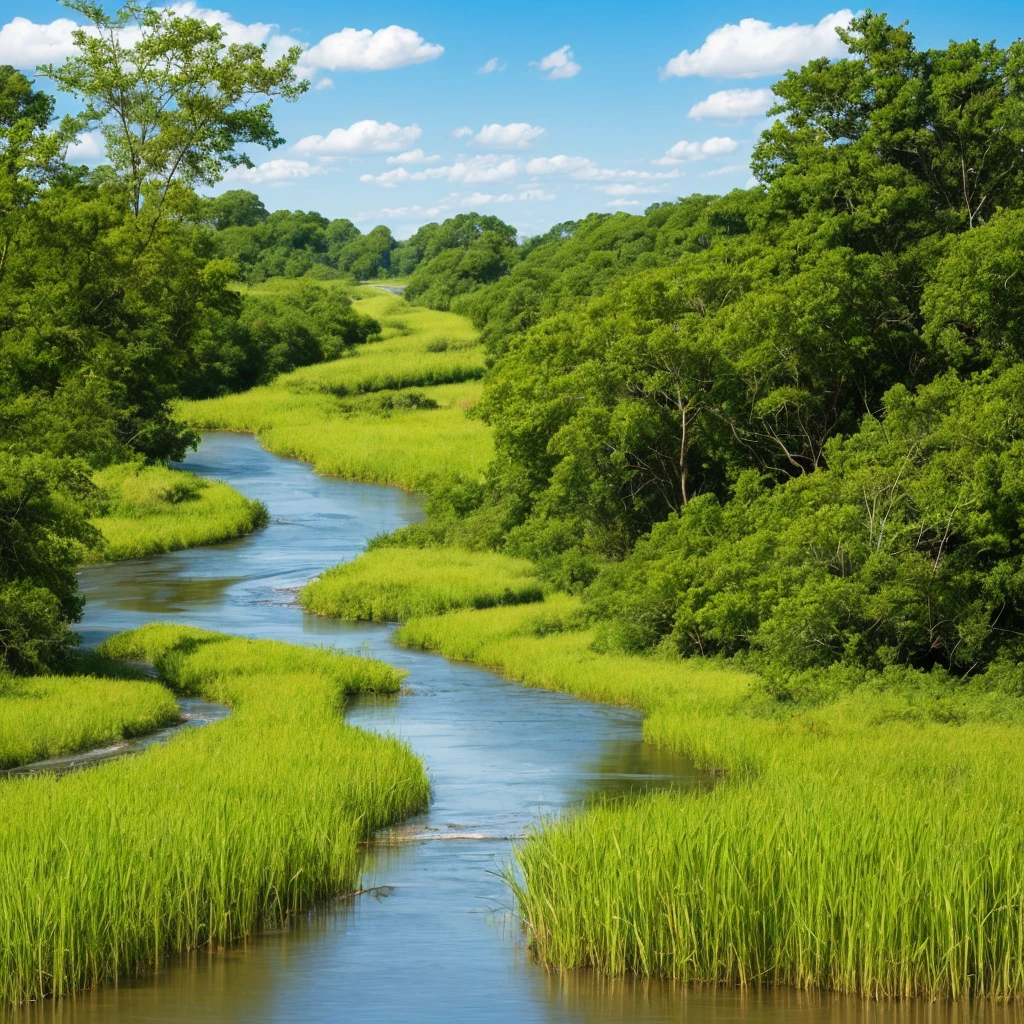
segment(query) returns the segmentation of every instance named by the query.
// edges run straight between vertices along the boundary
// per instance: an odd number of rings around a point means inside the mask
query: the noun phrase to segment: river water
[[[684,1020],[783,1022],[966,1021],[1002,1017],[1002,1011],[927,1006],[880,1007],[854,1000],[781,994],[763,996],[603,978],[588,972],[552,975],[529,959],[498,870],[509,861],[513,839],[538,820],[595,797],[657,787],[703,785],[693,766],[643,743],[639,714],[515,685],[479,668],[393,645],[391,626],[347,623],[309,616],[294,602],[297,588],[328,566],[356,557],[370,537],[423,518],[418,497],[393,489],[320,478],[302,463],[273,457],[248,436],[214,433],[186,463],[193,472],[221,479],[268,505],[272,523],[256,535],[219,545],[82,570],[81,585],[88,604],[80,630],[88,644],[153,620],[184,623],[237,634],[362,651],[408,670],[407,686],[399,697],[356,699],[345,710],[350,723],[403,737],[425,761],[434,787],[430,810],[402,826],[368,853],[363,885],[374,892],[318,908],[283,931],[261,935],[236,949],[175,959],[151,975],[63,1000],[26,1007],[10,1020],[102,1024],[117,1022],[453,1022],[651,1023]]]

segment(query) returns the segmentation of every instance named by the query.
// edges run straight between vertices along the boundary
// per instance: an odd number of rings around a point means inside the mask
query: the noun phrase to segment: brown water
[[[828,1024],[994,1021],[1013,1014],[989,1007],[953,1008],[923,1004],[895,1007],[785,993],[763,996],[603,978],[584,972],[554,976],[529,960],[498,872],[508,862],[513,841],[542,816],[559,813],[598,795],[617,796],[655,787],[703,785],[691,764],[644,744],[637,713],[520,687],[481,669],[394,646],[391,626],[343,623],[305,615],[293,600],[296,588],[325,567],[355,557],[370,536],[422,518],[419,499],[397,490],[319,478],[301,463],[275,458],[244,435],[210,434],[187,467],[220,478],[268,505],[273,522],[256,536],[211,547],[83,570],[81,584],[89,603],[81,630],[89,643],[156,618],[251,636],[361,650],[409,670],[408,692],[396,698],[369,698],[350,703],[345,717],[364,728],[397,734],[424,759],[434,784],[433,805],[368,853],[363,885],[377,891],[324,906],[280,932],[259,936],[243,947],[175,960],[153,975],[68,999],[25,1008],[10,1019],[27,1022],[334,1022],[592,1022],[743,1021]]]

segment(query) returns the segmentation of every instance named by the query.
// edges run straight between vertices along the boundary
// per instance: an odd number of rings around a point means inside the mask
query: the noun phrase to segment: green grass
[[[215,543],[249,533],[267,523],[267,509],[261,502],[248,499],[227,484],[202,478],[187,472],[159,466],[141,467],[135,464],[121,464],[96,472],[94,479],[106,501],[106,514],[92,521],[102,535],[102,543],[86,557],[88,562],[111,561],[145,557],[163,552]]]
[[[158,683],[138,680],[97,678],[93,676],[0,678],[0,770],[102,746],[153,731],[181,720],[179,708],[169,691]]]
[[[362,866],[358,844],[378,829],[425,807],[430,790],[421,764],[401,742],[346,726],[339,712],[344,695],[365,690],[395,692],[403,673],[379,662],[267,641],[249,641],[182,627],[152,626],[114,638],[103,646],[108,656],[153,661],[169,686],[231,705],[232,717],[211,726],[186,731],[147,753],[61,778],[37,777],[0,782],[0,1004],[64,993],[146,970],[172,952],[233,942],[266,925],[278,925],[314,902],[354,889]]]
[[[510,605],[542,600],[543,592],[530,562],[490,552],[471,552],[448,548],[407,548],[385,547],[366,552],[353,561],[333,568],[304,587],[298,598],[306,609],[317,614],[355,620],[402,621],[417,616],[438,614],[455,608],[483,608],[499,605]]]
[[[542,686],[645,710],[646,738],[725,775],[710,792],[656,796],[596,808],[545,825],[519,850],[510,880],[534,950],[545,963],[560,968],[593,967],[606,972],[665,976],[683,981],[827,989],[879,997],[1018,996],[1024,989],[1024,840],[1019,797],[1024,788],[1019,699],[981,701],[975,714],[957,725],[941,724],[922,708],[920,696],[867,689],[813,709],[780,708],[767,700],[757,677],[707,663],[595,654],[572,599],[560,598],[540,605],[461,612],[409,621],[397,634],[399,641],[486,664],[527,685]]]
[[[377,318],[383,325],[383,340],[361,346],[350,356],[283,375],[267,386],[236,395],[179,404],[179,417],[201,429],[222,429],[256,434],[262,445],[276,454],[308,461],[322,474],[419,490],[438,474],[479,478],[494,453],[489,427],[465,414],[479,400],[484,363],[482,348],[469,321],[456,315],[411,306],[398,297],[368,287],[354,290],[357,310]],[[375,395],[386,397],[388,402],[367,401]]]

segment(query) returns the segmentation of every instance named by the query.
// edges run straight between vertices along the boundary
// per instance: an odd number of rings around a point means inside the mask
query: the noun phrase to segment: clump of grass
[[[402,621],[414,616],[435,614],[456,608],[485,608],[497,605],[512,605],[542,600],[543,591],[530,562],[490,552],[472,552],[449,548],[407,548],[385,547],[366,552],[353,561],[333,568],[303,588],[298,598],[306,609],[318,614],[354,620]]]
[[[96,473],[93,479],[103,495],[106,513],[92,521],[102,535],[102,543],[86,557],[87,562],[109,561],[146,557],[154,554],[214,543],[249,533],[265,525],[269,519],[266,508],[261,502],[249,499],[222,482],[205,479],[184,471],[158,466],[145,467],[130,463],[109,467]]]
[[[99,678],[93,676],[0,678],[0,770],[102,746],[157,730],[181,720],[178,705],[165,687],[151,681]]]
[[[249,641],[182,627],[151,626],[106,642],[107,655],[155,662],[164,680],[179,690],[231,705],[233,716],[207,728],[186,731],[147,753],[59,779],[40,777],[0,782],[0,1004],[60,994],[143,971],[173,952],[234,942],[263,925],[279,925],[314,902],[356,888],[361,862],[357,844],[378,829],[425,807],[430,790],[420,762],[396,739],[367,734],[342,722],[338,707],[346,694],[368,690],[395,692],[403,673],[379,662],[267,641]]]
[[[509,880],[536,955],[551,965],[745,986],[781,985],[892,997],[1019,996],[1024,989],[1024,835],[1018,807],[1024,772],[1019,723],[1024,708],[991,703],[956,727],[920,715],[916,695],[893,692],[852,693],[824,705],[766,716],[761,682],[726,665],[596,653],[571,598],[540,605],[461,612],[409,621],[396,634],[400,641],[491,666],[522,682],[643,709],[645,738],[725,774],[710,793],[648,796],[549,822],[519,849]]]

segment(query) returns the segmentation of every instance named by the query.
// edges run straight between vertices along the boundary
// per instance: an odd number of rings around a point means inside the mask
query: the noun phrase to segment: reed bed
[[[559,968],[593,967],[612,974],[632,973],[708,983],[826,989],[873,997],[1014,998],[1024,991],[1024,824],[1019,803],[1024,781],[1018,698],[982,701],[976,714],[952,726],[922,713],[918,694],[865,690],[818,707],[787,710],[767,703],[757,677],[712,664],[596,654],[572,598],[541,605],[460,612],[409,621],[397,634],[399,641],[488,665],[521,682],[644,709],[646,738],[726,775],[710,792],[660,794],[598,807],[543,825],[518,851],[509,879],[533,949],[544,962]]]
[[[317,614],[353,620],[402,621],[415,616],[433,615],[457,608],[486,608],[498,605],[512,605],[543,600],[543,591],[530,562],[490,552],[472,552],[449,548],[406,548],[386,547],[365,552],[353,561],[330,569],[300,590],[299,600],[306,609]]]
[[[233,943],[265,925],[278,925],[315,902],[356,888],[361,862],[358,844],[375,830],[425,807],[430,790],[421,764],[403,743],[346,726],[338,712],[346,693],[397,690],[402,673],[382,663],[268,641],[249,641],[182,627],[152,626],[107,641],[105,654],[154,662],[169,686],[232,706],[233,716],[217,724],[182,733],[147,753],[60,778],[37,777],[0,782],[0,1004],[56,995],[151,969],[172,952]]]
[[[164,552],[215,543],[250,533],[268,523],[268,512],[261,502],[247,498],[225,483],[202,478],[190,473],[161,466],[144,467],[136,464],[121,464],[96,472],[94,481],[104,496],[106,513],[92,521],[103,537],[99,546],[86,554],[86,562],[113,561],[145,557]]]
[[[93,676],[64,676],[60,677],[0,678],[0,770],[102,746],[160,729],[181,720],[179,708],[171,693],[158,683],[139,680],[98,678]]]

